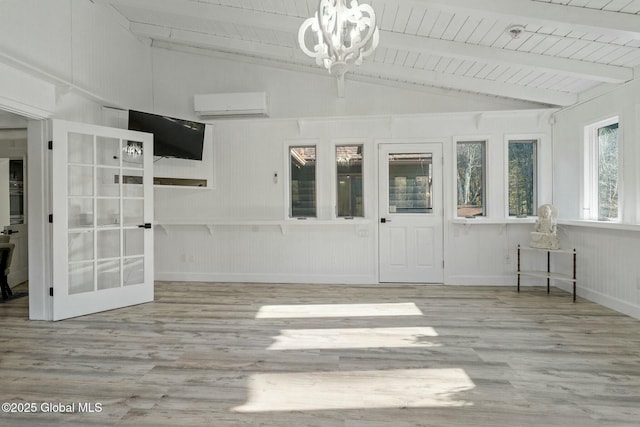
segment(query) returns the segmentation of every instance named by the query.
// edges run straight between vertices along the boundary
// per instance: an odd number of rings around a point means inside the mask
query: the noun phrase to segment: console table
[[[542,249],[527,247],[522,247],[518,244],[517,251],[517,291],[520,292],[520,280],[521,276],[525,276],[542,278],[546,278],[547,282],[547,293],[550,293],[550,283],[551,279],[572,282],[573,286],[573,302],[576,302],[576,250],[564,250]],[[539,270],[529,271],[525,271],[521,270],[521,251],[546,252],[547,254],[547,267],[546,271]],[[573,270],[572,275],[564,274],[555,272],[551,272],[551,253],[558,254],[568,254],[573,256]]]

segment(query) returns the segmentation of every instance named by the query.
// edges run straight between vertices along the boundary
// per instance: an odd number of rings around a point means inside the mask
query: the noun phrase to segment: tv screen
[[[128,126],[129,130],[141,131],[154,134],[154,155],[161,157],[170,157],[195,160],[202,160],[203,144],[204,140],[205,124],[201,123],[148,113],[133,110],[129,110],[129,121]]]

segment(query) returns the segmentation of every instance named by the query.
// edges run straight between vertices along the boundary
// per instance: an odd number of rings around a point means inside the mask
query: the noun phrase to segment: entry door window
[[[408,154],[404,153],[390,153],[388,158],[389,172],[389,192],[388,196],[389,204],[389,213],[397,214],[402,213],[431,213],[433,209],[432,198],[433,159],[431,154],[425,153]]]

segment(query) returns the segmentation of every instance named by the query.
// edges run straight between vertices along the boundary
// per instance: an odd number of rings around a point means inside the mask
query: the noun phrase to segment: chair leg
[[[11,294],[12,296],[12,292],[8,284],[7,278],[8,277],[4,276],[0,278],[0,286],[2,297],[4,300],[8,299]]]

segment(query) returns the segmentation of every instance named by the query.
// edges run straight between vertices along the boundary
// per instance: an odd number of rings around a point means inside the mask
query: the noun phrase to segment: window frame
[[[488,188],[487,187],[489,179],[489,165],[490,161],[489,156],[489,138],[480,136],[473,136],[469,137],[458,137],[454,138],[454,152],[453,154],[454,160],[453,164],[454,188],[453,206],[454,218],[466,218],[458,215],[458,189],[457,185],[458,181],[458,144],[483,143],[483,197],[483,209],[482,214],[475,217],[476,218],[487,218],[489,215],[489,204],[487,199],[489,194]]]
[[[623,215],[623,163],[621,155],[623,143],[622,132],[622,125],[620,121],[620,116],[616,114],[605,119],[588,124],[584,126],[583,148],[584,152],[583,159],[583,169],[581,211],[582,219],[604,221],[621,222]],[[617,147],[617,184],[618,190],[617,213],[617,217],[600,217],[599,194],[599,143],[598,130],[613,124],[618,124]]]

